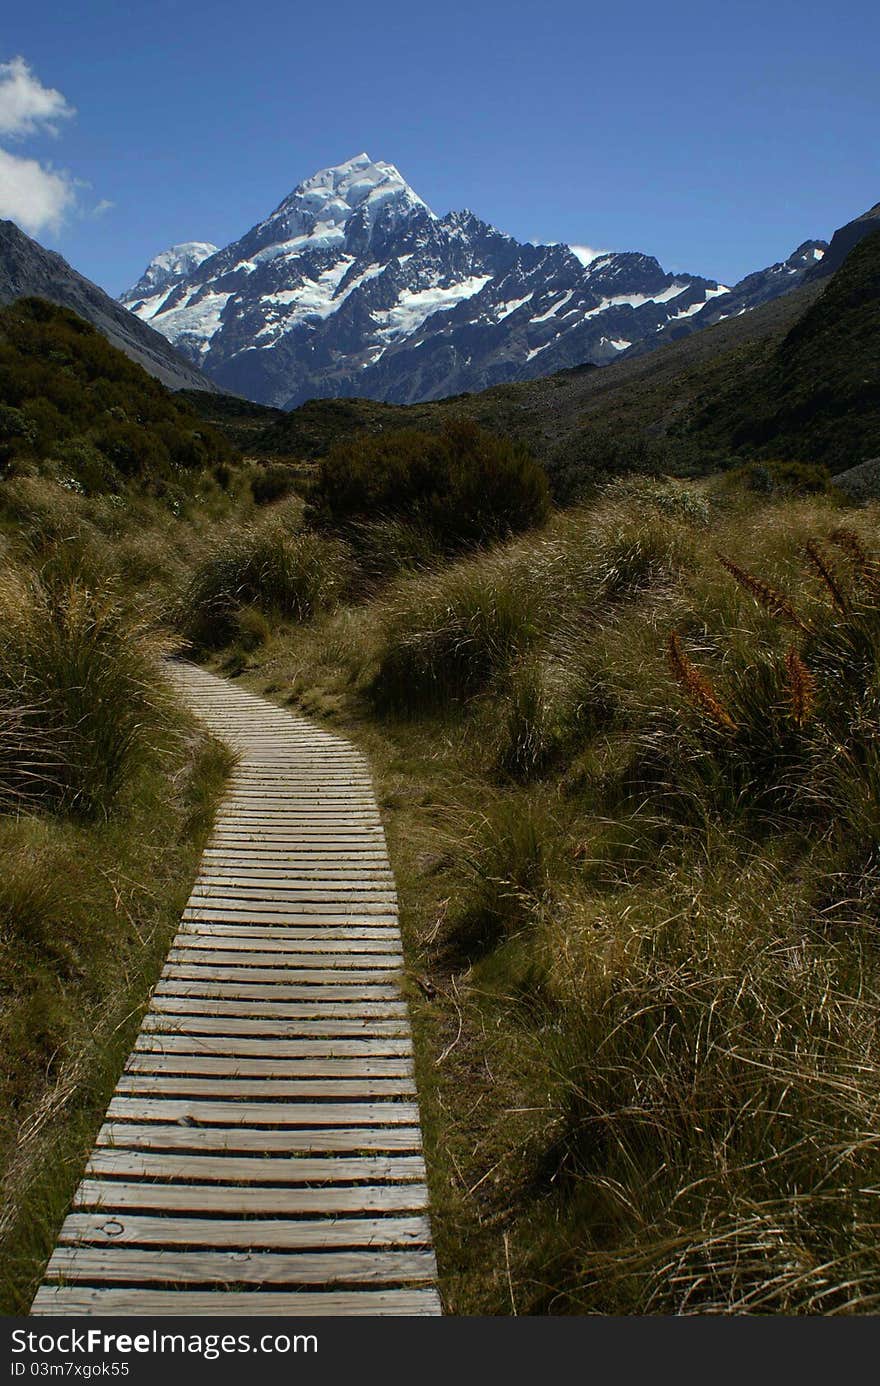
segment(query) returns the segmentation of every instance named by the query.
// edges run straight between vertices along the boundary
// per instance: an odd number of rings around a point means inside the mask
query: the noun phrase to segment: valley
[[[2,1298],[7,1313],[27,1311],[149,998],[229,772],[228,754],[185,712],[162,670],[177,653],[353,742],[369,760],[396,881],[440,1289],[446,1314],[870,1314],[880,1285],[875,1221],[877,1024],[878,502],[869,485],[854,502],[833,480],[880,454],[880,233],[868,223],[831,274],[652,352],[439,400],[317,399],[285,412],[213,390],[170,392],[70,310],[25,297],[0,310],[0,602],[0,785],[3,1030],[10,1075],[0,1096],[4,1198]]]

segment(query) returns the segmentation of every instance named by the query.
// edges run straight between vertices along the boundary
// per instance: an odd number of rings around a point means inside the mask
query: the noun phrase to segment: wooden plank
[[[178,996],[164,993],[152,996],[151,1009],[145,1019],[156,1020],[157,1013],[170,1016],[233,1017],[248,1017],[321,1023],[331,1023],[335,1021],[357,1023],[363,1020],[395,1020],[408,1026],[405,1003],[400,1000],[373,1002],[358,1000],[348,1001],[291,1001],[251,1000],[240,998]]]
[[[405,1078],[413,1072],[411,1058],[347,1057],[273,1058],[270,1054],[260,1058],[233,1056],[203,1057],[186,1053],[145,1053],[134,1051],[126,1062],[125,1073],[175,1074],[200,1077],[208,1076],[236,1078],[299,1078],[303,1079],[330,1078]]]
[[[174,1099],[116,1094],[111,1100],[106,1114],[109,1120],[144,1122],[175,1122],[201,1128],[238,1122],[250,1127],[263,1126],[268,1128],[352,1126],[362,1128],[367,1125],[390,1126],[397,1124],[406,1126],[418,1124],[418,1107],[413,1103],[392,1100],[380,1102],[364,1101],[332,1102],[275,1102]]]
[[[211,868],[203,865],[198,880],[199,887],[215,887],[256,889],[264,887],[294,890],[305,890],[312,888],[322,891],[341,889],[345,894],[350,890],[386,891],[396,897],[394,882],[387,869],[368,865],[343,867],[312,865],[299,867],[284,865],[266,867],[255,864],[249,867],[240,863],[234,866]]]
[[[201,878],[190,895],[190,905],[200,901],[233,900],[237,902],[313,902],[322,904],[342,902],[395,905],[396,893],[387,883],[362,880],[329,882],[265,881],[239,882],[227,880],[210,880]]]
[[[137,1178],[211,1182],[224,1184],[253,1183],[257,1184],[378,1183],[385,1181],[400,1182],[425,1180],[425,1168],[422,1156],[391,1156],[377,1155],[354,1157],[331,1155],[322,1156],[257,1157],[217,1154],[167,1153],[98,1147],[91,1152],[86,1168],[86,1175],[92,1177],[110,1176],[129,1180]]]
[[[279,1100],[340,1099],[348,1101],[377,1097],[406,1097],[415,1095],[415,1084],[411,1078],[362,1077],[358,1079],[325,1076],[309,1078],[285,1078],[227,1077],[212,1075],[185,1075],[151,1072],[127,1071],[118,1078],[116,1092],[171,1096],[204,1097],[214,1099],[246,1098],[260,1101]]]
[[[314,822],[321,827],[328,823],[359,833],[366,827],[379,827],[383,819],[374,803],[369,807],[352,803],[350,794],[331,800],[324,796],[315,795],[310,798],[300,794],[292,785],[286,804],[279,801],[273,808],[238,804],[222,808],[215,817],[215,824],[218,828],[248,826],[261,827],[265,825],[298,828],[304,823]]]
[[[202,860],[210,871],[217,866],[221,868],[264,870],[268,868],[284,872],[302,869],[318,870],[327,865],[341,869],[358,870],[363,866],[372,869],[377,866],[387,869],[388,858],[385,848],[360,844],[350,847],[343,852],[320,848],[278,851],[257,846],[242,846],[235,850],[212,848],[209,844],[204,850]]]
[[[409,1056],[413,1052],[410,1037],[359,1036],[351,1038],[341,1037],[306,1037],[289,1039],[240,1036],[182,1033],[141,1033],[136,1040],[134,1054],[243,1056],[260,1057],[272,1063],[281,1058],[299,1059],[352,1057],[357,1059],[384,1056]]]
[[[249,865],[238,860],[214,865],[202,861],[198,881],[208,883],[225,883],[240,880],[242,884],[287,883],[294,885],[317,885],[328,888],[363,881],[370,885],[379,884],[394,889],[394,876],[386,863],[360,863],[341,859],[331,862],[309,858],[298,865],[289,858],[263,864],[255,863]]]
[[[259,1285],[408,1284],[434,1280],[437,1274],[433,1252],[424,1249],[277,1253],[273,1252],[164,1250],[61,1246],[53,1253],[46,1271],[47,1280],[110,1284],[118,1283],[224,1285],[249,1283]]]
[[[384,974],[394,975],[403,965],[402,954],[384,951],[376,954],[353,952],[340,953],[317,950],[310,952],[304,950],[290,951],[280,948],[271,951],[261,950],[240,951],[202,948],[171,948],[168,955],[169,973],[178,965],[183,968],[204,968],[208,971],[225,972],[238,967],[255,975],[262,971],[303,969],[314,970],[343,969],[351,973],[358,973],[375,969]]]
[[[241,961],[258,963],[258,956],[269,955],[280,964],[290,955],[308,955],[310,963],[315,964],[314,955],[330,954],[358,966],[371,966],[373,959],[380,959],[384,966],[402,963],[400,935],[395,930],[378,937],[341,938],[336,935],[325,936],[319,928],[313,927],[310,937],[303,937],[301,928],[291,938],[285,929],[269,936],[258,926],[254,926],[255,933],[251,934],[246,924],[239,933],[219,936],[194,930],[179,934],[174,942],[173,952],[189,961],[197,961],[191,954],[206,955],[199,960],[223,960],[229,953],[247,955]]]
[[[395,927],[398,923],[397,906],[358,900],[341,900],[323,904],[295,901],[285,905],[277,902],[239,901],[228,899],[203,903],[199,901],[187,906],[182,915],[183,922],[204,923],[214,922],[241,923],[252,922],[256,925],[309,923],[347,926],[356,922],[371,923],[377,926]]]
[[[250,1249],[318,1249],[338,1247],[430,1246],[431,1236],[429,1221],[424,1216],[280,1220],[161,1217],[123,1213],[117,1216],[88,1213],[73,1213],[66,1218],[59,1236],[60,1245],[167,1246],[198,1247],[213,1246]]]
[[[214,848],[222,844],[260,845],[264,848],[268,845],[284,847],[291,844],[320,844],[382,847],[385,843],[384,833],[381,826],[353,826],[349,828],[333,821],[325,825],[315,822],[308,825],[289,825],[279,824],[265,829],[234,824],[217,826],[211,833],[209,843]]]
[[[339,968],[334,971],[323,959],[321,967],[295,964],[289,955],[282,967],[235,966],[221,966],[195,965],[176,961],[167,963],[161,977],[177,981],[235,983],[239,995],[248,994],[238,988],[253,984],[277,983],[280,988],[288,984],[313,984],[313,990],[322,986],[366,984],[389,984],[395,982],[399,974],[399,967],[389,970],[352,968],[341,959]]]
[[[83,1209],[163,1211],[191,1215],[195,1213],[218,1213],[228,1216],[258,1214],[284,1215],[416,1211],[427,1207],[427,1190],[423,1183],[384,1183],[373,1186],[368,1185],[305,1187],[271,1187],[243,1184],[221,1185],[170,1183],[152,1183],[146,1180],[127,1182],[117,1179],[100,1179],[85,1178],[74,1196],[74,1207]]]
[[[301,1291],[273,1292],[176,1291],[127,1289],[119,1290],[88,1287],[44,1286],[38,1292],[31,1313],[42,1316],[216,1316],[226,1317],[231,1315],[280,1317],[345,1316],[427,1316],[441,1314],[439,1297],[433,1288],[411,1289],[338,1291],[326,1293]]]
[[[290,940],[309,939],[394,941],[400,946],[400,933],[398,925],[387,925],[370,922],[341,925],[319,925],[302,923],[279,925],[252,924],[246,921],[231,923],[209,921],[187,922],[180,926],[176,939],[181,941],[190,936],[202,939],[285,939]]]
[[[203,1128],[181,1124],[140,1123],[116,1121],[104,1123],[95,1141],[96,1146],[123,1149],[217,1151],[246,1153],[255,1151],[267,1154],[289,1154],[373,1151],[401,1152],[421,1150],[420,1132],[418,1126],[289,1128],[274,1130],[237,1125]]]
[[[333,783],[309,786],[283,780],[275,785],[273,793],[263,789],[229,786],[220,811],[225,818],[234,817],[241,813],[273,818],[279,814],[295,810],[300,812],[310,808],[339,810],[366,813],[379,817],[375,797],[368,783],[360,785]]]
[[[376,1004],[400,1001],[400,988],[395,982],[384,982],[369,973],[369,986],[350,983],[337,974],[331,980],[323,973],[326,984],[318,986],[305,979],[284,981],[272,975],[269,982],[252,983],[245,981],[240,972],[235,972],[230,980],[204,979],[201,969],[188,969],[196,975],[186,978],[169,976],[160,978],[154,989],[153,1003],[159,998],[214,998],[240,1001],[249,1000],[279,1004]]]
[[[409,1027],[405,1017],[394,1019],[379,1019],[368,1017],[360,1019],[282,1019],[266,1017],[243,1017],[209,1014],[193,1016],[162,1013],[145,1015],[141,1033],[168,1034],[242,1036],[261,1036],[274,1039],[287,1039],[325,1036],[375,1038],[387,1036],[409,1036]]]

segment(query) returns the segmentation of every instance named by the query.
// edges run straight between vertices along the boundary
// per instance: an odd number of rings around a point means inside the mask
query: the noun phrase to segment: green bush
[[[263,467],[251,477],[250,486],[253,499],[258,506],[267,505],[285,497],[295,489],[296,475],[292,468],[283,464],[274,464]]]
[[[672,469],[673,453],[667,442],[636,432],[617,432],[611,429],[589,426],[560,445],[547,461],[546,470],[550,492],[554,501],[561,506],[569,506],[589,498],[612,478],[636,473],[655,474]]]
[[[486,432],[467,422],[452,423],[437,435],[408,430],[377,435],[361,435],[337,445],[322,462],[309,498],[307,517],[315,526],[350,533],[356,544],[359,524],[399,517],[431,533],[439,546],[451,552],[505,538],[542,523],[548,514],[549,500],[545,475],[522,446]]]
[[[833,492],[832,476],[826,466],[790,461],[767,460],[751,462],[735,468],[727,474],[727,483],[744,486],[749,490],[760,494],[789,496],[827,494]]]

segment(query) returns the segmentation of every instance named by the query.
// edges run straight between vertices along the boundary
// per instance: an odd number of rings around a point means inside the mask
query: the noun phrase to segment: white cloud
[[[12,219],[26,231],[35,234],[45,230],[57,231],[65,217],[76,205],[78,184],[70,175],[32,158],[16,155],[0,145],[0,217]],[[43,85],[22,56],[0,63],[0,137],[3,141],[41,134],[57,134],[59,122],[73,117],[76,113],[61,92]]]
[[[92,209],[90,215],[94,218],[98,218],[103,216],[115,207],[115,202],[108,199],[101,199]]]
[[[596,249],[583,245],[570,245],[569,248],[585,267],[592,263],[596,259],[608,253],[606,250]]]
[[[65,172],[57,172],[33,159],[17,157],[0,148],[0,218],[9,218],[34,235],[45,229],[55,230],[59,227],[64,215],[72,209],[76,200],[76,186],[73,179]]]
[[[60,91],[43,86],[22,56],[17,56],[7,63],[0,63],[0,137],[18,137],[43,132],[57,133],[58,122],[72,117],[76,112]]]

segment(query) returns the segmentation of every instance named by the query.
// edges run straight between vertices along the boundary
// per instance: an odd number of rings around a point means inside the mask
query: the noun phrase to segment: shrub
[[[674,458],[670,447],[665,441],[650,438],[643,434],[614,431],[590,425],[559,446],[546,463],[546,471],[550,492],[554,501],[561,506],[576,504],[590,497],[611,478],[635,473],[654,474],[668,470]]]
[[[323,460],[309,499],[308,519],[317,526],[348,532],[361,523],[399,516],[431,532],[438,544],[449,552],[501,539],[540,524],[547,516],[549,503],[546,477],[522,446],[479,429],[469,422],[451,423],[438,435],[406,430],[376,435],[364,434],[337,445]]]
[[[198,646],[217,649],[233,640],[239,632],[238,613],[247,605],[273,617],[304,621],[334,604],[348,579],[348,555],[344,544],[309,533],[288,534],[281,526],[256,526],[228,535],[196,569],[182,602],[181,623],[186,635]]]
[[[828,494],[834,491],[830,472],[826,466],[799,462],[766,460],[751,462],[735,468],[727,474],[727,483],[734,485],[741,485],[758,494],[783,496]]]
[[[296,472],[290,467],[283,464],[266,465],[253,474],[250,480],[250,487],[254,502],[260,507],[281,499],[289,494],[296,488]]]

